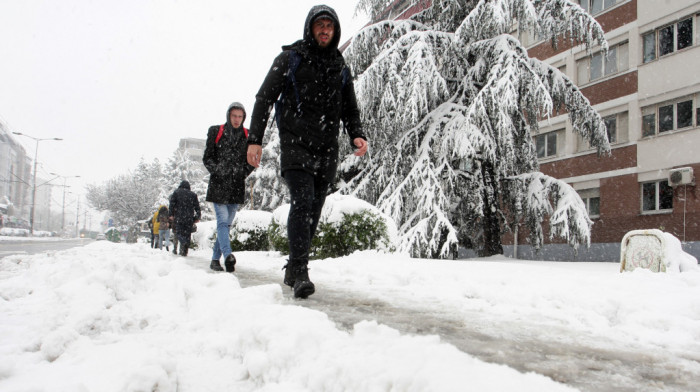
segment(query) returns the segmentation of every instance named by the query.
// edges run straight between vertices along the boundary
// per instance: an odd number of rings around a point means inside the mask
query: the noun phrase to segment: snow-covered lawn
[[[80,248],[34,256],[13,256],[0,259],[0,390],[8,392],[38,390],[64,391],[459,391],[564,391],[573,389],[536,373],[523,374],[506,366],[483,362],[432,336],[409,336],[369,319],[356,324],[350,332],[340,329],[323,313],[298,306],[303,302],[286,298],[279,283],[242,288],[235,275],[191,267],[194,259],[209,260],[210,250],[193,251],[188,259],[150,248],[147,244],[116,244],[102,240]],[[453,313],[477,311],[486,318],[516,320],[538,320],[544,325],[580,331],[582,336],[605,336],[622,346],[628,344],[679,353],[692,358],[700,356],[700,272],[656,274],[643,270],[621,274],[617,263],[532,262],[498,258],[452,261],[422,260],[367,251],[342,258],[311,261],[311,274],[319,289],[314,296],[324,296],[323,286],[340,286],[359,293],[370,292],[394,303],[420,303]],[[237,269],[278,273],[284,258],[272,252],[239,252]],[[690,371],[700,375],[700,364]]]

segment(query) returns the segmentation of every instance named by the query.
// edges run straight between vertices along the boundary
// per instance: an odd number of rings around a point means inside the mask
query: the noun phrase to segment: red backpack
[[[224,129],[225,124],[223,124],[219,126],[219,131],[215,140],[215,144],[218,144],[219,141],[222,136]],[[243,128],[245,135],[245,137],[248,138],[248,129],[244,127]]]

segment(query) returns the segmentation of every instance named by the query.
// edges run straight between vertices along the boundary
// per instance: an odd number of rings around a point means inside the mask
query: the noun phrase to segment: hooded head
[[[226,122],[230,124],[230,116],[231,110],[236,109],[242,110],[243,112],[243,120],[241,124],[245,121],[247,113],[242,103],[238,102],[234,102],[229,105],[226,116]]]
[[[312,47],[319,48],[318,44],[313,36],[312,27],[313,23],[320,17],[327,18],[334,22],[334,33],[330,43],[326,49],[337,49],[340,40],[341,30],[338,17],[334,9],[325,5],[317,5],[312,7],[307,16],[304,28],[304,41],[311,45]]]
[[[179,188],[190,190],[190,183],[186,180],[184,180],[180,183]]]

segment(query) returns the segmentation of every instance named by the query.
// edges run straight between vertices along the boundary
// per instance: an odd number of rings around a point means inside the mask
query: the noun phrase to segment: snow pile
[[[15,236],[24,237],[31,236],[30,230],[26,229],[18,228],[2,227],[0,230],[0,236]],[[42,237],[45,239],[48,237],[53,237],[55,234],[49,231],[35,230],[33,237]]]
[[[696,258],[684,251],[683,252],[681,241],[670,233],[664,232],[663,236],[665,240],[665,255],[664,259],[666,262],[667,271],[672,272],[685,272],[698,269],[698,262]]]
[[[325,314],[294,305],[293,301],[284,299],[279,284],[242,288],[233,274],[212,274],[193,268],[182,258],[138,244],[116,244],[104,241],[47,256],[11,257],[0,259],[0,390],[7,392],[37,390],[80,391],[339,391],[391,390],[396,391],[463,391],[466,385],[478,391],[561,391],[572,390],[538,374],[521,374],[509,367],[482,362],[431,336],[424,337],[408,336],[372,321],[359,322],[350,332],[338,330]],[[269,258],[258,256],[260,261],[246,256],[243,269]],[[207,259],[209,249],[192,253]]]
[[[236,213],[233,224],[235,225],[238,230],[245,231],[267,230],[272,218],[272,213],[266,211],[250,210],[243,210]]]

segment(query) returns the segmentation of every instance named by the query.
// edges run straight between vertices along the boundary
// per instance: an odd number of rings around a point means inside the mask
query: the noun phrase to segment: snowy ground
[[[372,296],[401,309],[410,306],[433,310],[479,326],[492,335],[527,335],[535,325],[541,335],[567,348],[582,343],[614,350],[659,353],[677,365],[678,373],[673,387],[652,379],[645,390],[694,390],[700,377],[700,272],[657,274],[642,270],[621,274],[617,263],[528,262],[497,258],[463,261],[418,260],[366,251],[343,258],[311,262],[311,275],[319,290],[308,301],[293,300],[278,283],[242,287],[236,275],[207,271],[208,250],[194,251],[188,259],[151,249],[145,244],[116,244],[101,240],[81,248],[33,256],[13,256],[0,259],[0,390],[5,391],[477,391],[563,391],[576,389],[534,372],[521,372],[494,357],[490,364],[445,343],[438,335],[410,335],[377,322],[371,315],[348,328],[337,324],[324,313],[301,306],[319,300],[335,286],[363,298]],[[251,251],[239,254],[238,273],[281,276],[282,256]],[[610,381],[620,376],[610,373]]]

